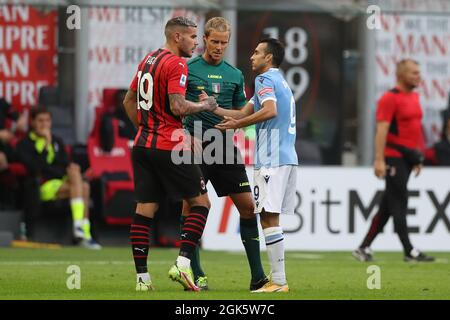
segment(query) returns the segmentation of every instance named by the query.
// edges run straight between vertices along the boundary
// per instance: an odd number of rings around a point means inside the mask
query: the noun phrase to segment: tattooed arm
[[[236,119],[240,119],[247,116],[251,115],[254,111],[253,105],[253,101],[251,100],[247,102],[247,103],[244,107],[238,108],[240,107],[233,107],[233,109],[226,109],[219,107],[216,108],[213,112],[217,115],[221,117],[226,117],[224,116],[231,117]],[[199,100],[202,101],[208,98],[209,97],[206,93],[206,92],[202,90],[200,95],[199,96]]]
[[[193,102],[186,100],[182,94],[169,94],[170,108],[173,114],[178,116],[182,116],[196,113],[204,111],[214,111],[217,107],[217,103],[214,97],[209,97],[203,101],[197,102]]]
[[[254,110],[253,107],[253,103],[249,101],[245,106],[240,109],[226,109],[219,107],[214,110],[214,114],[215,114],[222,117],[228,116],[226,117],[232,117],[236,119],[240,119],[248,116],[252,114],[253,114]]]

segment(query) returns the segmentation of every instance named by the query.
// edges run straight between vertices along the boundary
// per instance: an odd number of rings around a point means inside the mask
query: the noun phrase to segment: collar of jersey
[[[199,56],[206,65],[213,67],[217,67],[221,66],[224,62],[224,59],[222,59],[220,63],[216,65],[209,64],[203,57],[203,55],[201,55]]]

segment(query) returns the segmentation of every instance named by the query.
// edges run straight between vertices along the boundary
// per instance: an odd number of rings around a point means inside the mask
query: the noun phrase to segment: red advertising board
[[[39,90],[42,86],[55,85],[57,78],[57,59],[56,42],[57,10],[47,10],[43,11],[29,6],[2,5],[0,9],[0,97],[3,97],[15,107],[19,109],[36,105]]]

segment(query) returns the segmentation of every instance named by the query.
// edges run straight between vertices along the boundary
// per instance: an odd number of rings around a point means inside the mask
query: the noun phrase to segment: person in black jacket
[[[31,111],[31,130],[27,136],[17,144],[17,152],[20,160],[26,167],[30,175],[37,177],[40,183],[40,197],[41,201],[53,201],[59,199],[70,199],[70,203],[74,225],[73,226],[74,237],[78,240],[81,245],[91,249],[101,249],[100,245],[93,240],[90,231],[90,227],[88,211],[90,192],[89,184],[83,180],[80,169],[78,165],[69,161],[63,141],[51,133],[52,120],[50,112],[44,108],[38,108]]]

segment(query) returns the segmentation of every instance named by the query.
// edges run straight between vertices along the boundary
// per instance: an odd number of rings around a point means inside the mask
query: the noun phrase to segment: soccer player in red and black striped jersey
[[[419,160],[413,160],[404,152],[419,151],[422,132],[421,122],[423,113],[420,104],[418,94],[413,91],[419,84],[421,79],[418,63],[409,59],[399,61],[396,71],[397,79],[397,84],[395,88],[385,93],[381,98],[377,106],[376,119],[377,123],[375,141],[375,157],[374,166],[375,176],[386,179],[386,188],[383,194],[378,213],[373,218],[369,231],[358,249],[353,252],[354,257],[362,261],[372,261],[370,246],[377,235],[382,231],[390,216],[393,216],[394,226],[402,244],[405,256],[405,261],[433,261],[434,258],[427,256],[412,246],[409,238],[406,218],[408,195],[407,184],[410,174],[414,170],[417,176],[420,172],[422,165]]]
[[[182,57],[191,57],[197,45],[197,25],[185,17],[175,17],[167,22],[165,29],[166,43],[164,47],[148,54],[141,62],[124,100],[124,106],[129,117],[139,129],[134,142],[132,157],[137,205],[136,212],[130,231],[130,237],[137,274],[136,291],[147,291],[153,288],[147,265],[149,245],[149,236],[152,231],[153,217],[158,208],[158,203],[167,196],[176,199],[185,199],[190,204],[191,210],[182,229],[180,252],[175,264],[169,271],[169,277],[173,280],[179,282],[188,290],[199,291],[194,281],[189,258],[198,244],[203,232],[210,206],[205,183],[198,165],[182,163],[175,166],[172,157],[181,140],[173,138],[182,132],[182,116],[203,111],[212,111],[218,106],[214,97],[198,103],[187,101],[185,96],[188,72],[186,62]]]

